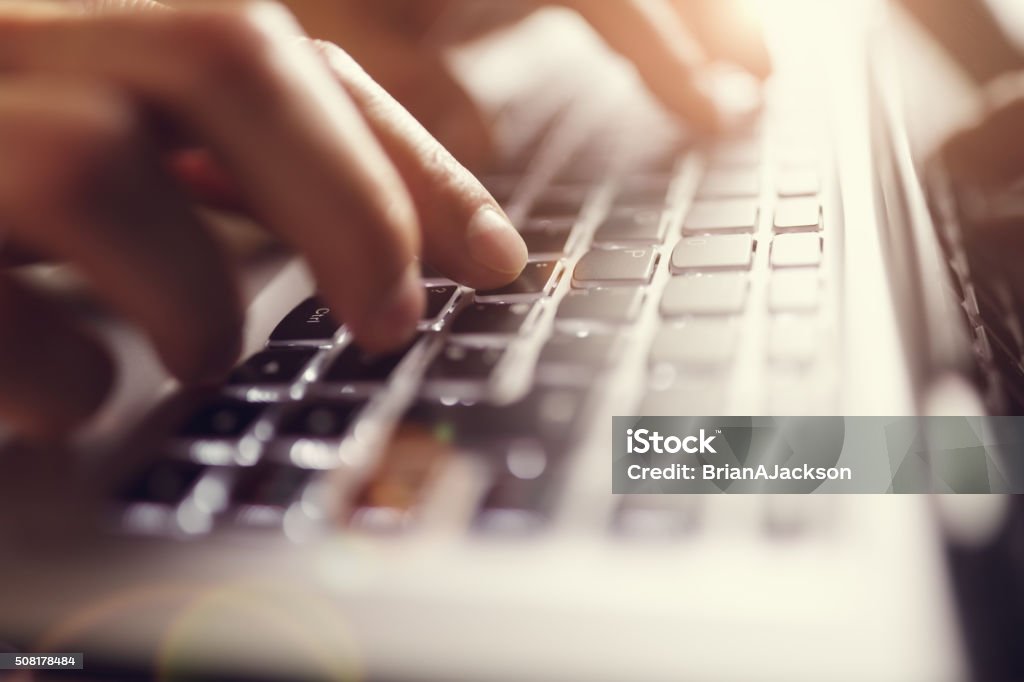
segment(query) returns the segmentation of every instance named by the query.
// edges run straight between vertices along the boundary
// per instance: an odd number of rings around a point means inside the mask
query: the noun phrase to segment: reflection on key
[[[756,197],[760,192],[760,173],[756,170],[712,170],[706,175],[699,188],[698,193],[699,198],[719,198]]]
[[[716,315],[739,314],[744,308],[750,283],[745,273],[723,273],[710,275],[692,275],[672,278],[666,287],[661,304],[661,312],[664,317],[678,317],[688,315]]]
[[[780,271],[772,275],[769,286],[769,309],[773,312],[799,312],[816,310],[819,306],[822,288],[820,274],[817,269],[793,269]]]
[[[733,200],[699,201],[694,204],[686,218],[682,231],[687,235],[728,232],[753,232],[757,225],[759,210],[757,200],[735,199]]]
[[[459,335],[515,335],[519,333],[527,322],[533,309],[532,303],[474,303],[461,311],[451,326],[452,333]]]
[[[727,320],[694,319],[678,325],[666,325],[658,331],[651,349],[651,360],[655,363],[666,363],[684,366],[703,367],[721,366],[733,362],[738,339],[736,327]]]
[[[318,298],[313,297],[300,304],[281,321],[269,337],[271,342],[287,343],[292,342],[325,342],[331,340],[336,334],[341,325],[332,318],[330,307]]]
[[[316,349],[279,349],[261,352],[252,357],[234,371],[229,378],[227,383],[231,385],[285,385],[293,383],[317,353]]]
[[[612,212],[598,228],[594,238],[595,243],[621,243],[636,242],[648,244],[658,244],[664,241],[666,226],[662,211],[658,210],[617,209]]]
[[[558,267],[558,261],[538,261],[527,263],[524,269],[517,279],[506,286],[495,289],[476,292],[476,299],[480,301],[499,300],[508,298],[528,296],[539,296],[548,292],[554,283],[554,276]]]
[[[713,237],[695,238],[683,238],[677,245],[672,256],[672,270],[673,274],[722,270],[749,270],[753,260],[754,241],[750,235],[722,235]]]
[[[635,320],[639,314],[644,300],[644,289],[640,287],[617,287],[613,288],[601,288],[573,291],[562,300],[557,315],[558,321],[594,321],[609,324],[626,324]]]
[[[651,281],[657,261],[657,253],[651,248],[639,248],[629,249],[592,250],[583,256],[575,267],[573,284],[578,288],[606,285],[627,284],[645,285]]]
[[[822,259],[822,251],[821,240],[818,233],[781,234],[773,240],[771,250],[771,263],[775,268],[806,267],[819,265]]]
[[[821,229],[821,211],[819,201],[815,198],[808,199],[792,199],[780,200],[776,207],[774,221],[774,229],[781,232],[788,231],[812,231]]]

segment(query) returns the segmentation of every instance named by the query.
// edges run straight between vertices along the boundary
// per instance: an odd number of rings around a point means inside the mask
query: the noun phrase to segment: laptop
[[[935,229],[942,214],[926,183],[909,131],[887,10],[872,3],[789,1],[773,4],[767,24],[776,67],[762,108],[751,107],[750,85],[731,72],[714,75],[739,121],[733,134],[711,142],[696,140],[657,109],[630,69],[604,51],[570,14],[553,10],[451,57],[469,85],[492,108],[507,160],[482,180],[520,228],[532,255],[522,278],[500,290],[472,293],[423,266],[429,305],[416,341],[399,353],[377,358],[361,352],[316,293],[301,260],[262,251],[250,270],[246,360],[224,385],[182,392],[164,377],[151,353],[131,331],[106,324],[127,377],[111,405],[79,445],[73,482],[31,495],[32,509],[11,507],[26,479],[7,480],[10,527],[35,529],[36,509],[61,510],[63,531],[24,533],[0,559],[0,638],[11,651],[84,653],[81,679],[345,680],[954,680],[970,678],[972,668],[946,555],[950,532],[977,541],[998,526],[1006,508],[1000,496],[840,495],[650,494],[612,495],[611,426],[614,415],[983,415],[1012,411],[1011,373],[993,363],[980,314],[964,320],[972,283]],[[878,492],[901,492],[895,463],[883,458],[873,476]],[[945,478],[941,491],[958,491],[958,480]]]

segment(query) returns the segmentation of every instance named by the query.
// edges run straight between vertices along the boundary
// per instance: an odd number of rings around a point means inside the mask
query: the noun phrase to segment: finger
[[[112,362],[96,340],[70,322],[55,304],[5,276],[0,276],[0,421],[20,434],[35,439],[57,439],[92,414],[99,406],[112,385],[114,373]]]
[[[9,77],[0,86],[0,210],[12,241],[34,252],[67,262],[80,270],[101,296],[148,333],[169,369],[185,381],[214,379],[229,368],[239,352],[242,322],[239,294],[226,257],[161,167],[158,151],[147,139],[141,118],[133,105],[102,87],[36,77]]]
[[[995,111],[978,125],[955,135],[944,146],[942,154],[951,173],[959,180],[977,184],[994,186],[1013,182],[1024,177],[1024,146],[1020,133],[1024,119],[1024,98]]]
[[[673,4],[709,56],[735,63],[759,78],[765,78],[771,74],[771,61],[760,22],[755,12],[740,0],[673,0]]]
[[[612,48],[633,62],[639,73],[653,93],[671,110],[682,116],[693,126],[703,131],[715,131],[719,125],[717,112],[711,100],[694,82],[693,68],[702,60],[699,51],[691,41],[687,41],[687,32],[678,15],[665,0],[623,0],[619,2],[594,2],[590,0],[564,0],[564,4],[570,6],[583,16]]]
[[[326,296],[361,343],[370,350],[383,350],[400,344],[414,332],[425,301],[415,262],[419,251],[419,232],[415,211],[403,183],[352,102],[311,49],[294,42],[300,31],[288,14],[275,5],[245,5],[238,7],[133,14],[117,13],[72,21],[10,18],[0,22],[0,69],[37,69],[97,77],[112,82],[194,132],[236,182],[246,202],[262,220],[304,253]]]
[[[515,278],[525,266],[527,254],[524,242],[495,201],[479,182],[444,149],[406,110],[378,85],[344,52],[332,44],[319,42],[317,46],[361,109],[401,174],[416,204],[424,234],[424,256],[431,264],[454,279],[477,288],[489,288],[499,286]]]

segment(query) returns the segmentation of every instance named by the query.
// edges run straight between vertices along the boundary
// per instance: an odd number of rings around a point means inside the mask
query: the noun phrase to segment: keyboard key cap
[[[691,320],[681,325],[670,325],[662,327],[656,335],[651,352],[651,358],[654,363],[664,363],[690,367],[711,367],[729,364],[734,358],[738,340],[738,334],[735,326],[726,320],[705,320]]]
[[[587,334],[583,335],[556,333],[544,346],[539,358],[539,364],[541,368],[552,366],[564,367],[569,366],[575,367],[579,366],[595,368],[604,368],[612,362],[619,338],[615,335],[603,334]]]
[[[489,446],[520,440],[530,440],[553,445],[564,445],[578,430],[581,412],[587,393],[584,388],[536,388],[524,397],[512,403],[498,405],[484,402],[458,403],[450,405],[434,401],[421,401],[413,405],[406,414],[405,421],[429,426],[434,431],[445,434],[447,440],[460,445],[484,447],[490,453]],[[551,451],[561,451],[556,447]]]
[[[753,232],[757,227],[759,211],[758,202],[754,200],[736,199],[732,200],[699,201],[694,204],[683,225],[683,233],[687,235],[728,232]]]
[[[281,321],[269,337],[271,342],[287,343],[292,342],[327,342],[333,339],[341,325],[331,317],[331,308],[314,296],[300,304]]]
[[[699,498],[693,495],[667,494],[622,495],[614,521],[614,529],[623,536],[640,539],[662,539],[667,540],[685,536],[696,530],[700,516]],[[652,482],[652,493],[661,492],[659,482]]]
[[[820,236],[816,233],[781,234],[772,241],[771,260],[772,266],[776,268],[803,267],[818,266],[822,261],[822,246]]]
[[[786,169],[779,172],[776,181],[776,190],[779,196],[786,197],[812,196],[817,194],[820,190],[820,181],[817,172],[810,170]]]
[[[792,199],[780,200],[776,207],[774,221],[774,229],[779,232],[792,231],[815,231],[821,229],[821,211],[819,201],[815,198],[808,199]]]
[[[711,164],[714,168],[722,169],[729,168],[753,167],[759,165],[761,158],[761,143],[759,139],[752,139],[748,140],[737,140],[717,145],[713,150],[710,156]]]
[[[813,317],[795,317],[776,318],[770,325],[767,349],[769,360],[777,364],[802,365],[811,363],[818,355],[821,333],[817,320]]]
[[[323,376],[322,381],[328,383],[382,383],[386,381],[423,336],[422,334],[398,351],[382,355],[370,355],[354,344],[348,345],[333,361]]]
[[[552,227],[546,228],[534,226],[530,229],[525,229],[520,233],[531,257],[539,255],[561,255],[565,253],[567,244],[571,233],[572,225],[565,227]]]
[[[399,530],[409,524],[428,487],[454,455],[454,449],[441,437],[422,424],[404,423],[397,427],[381,456],[379,467],[357,495],[350,524],[368,530]]]
[[[549,292],[555,281],[554,276],[558,270],[558,261],[537,261],[528,263],[518,278],[511,283],[501,288],[477,292],[476,299],[483,302],[500,300],[512,297],[535,296],[540,296]]]
[[[443,317],[450,309],[458,293],[458,287],[454,285],[448,286],[440,286],[428,287],[426,291],[427,295],[427,300],[425,312],[423,318],[423,322],[433,323]]]
[[[579,187],[563,187],[550,189],[540,195],[535,201],[530,212],[530,218],[574,218],[578,217],[590,193],[590,188],[585,186]]]
[[[644,290],[639,287],[618,287],[605,289],[591,289],[572,292],[563,299],[558,310],[557,317],[558,321],[592,321],[610,324],[628,324],[638,317],[644,301]]]
[[[781,271],[772,275],[769,286],[769,309],[773,312],[804,312],[816,310],[820,303],[822,285],[819,271],[815,269],[794,269]]]
[[[485,347],[475,347],[451,343],[441,351],[428,370],[426,376],[428,380],[455,381],[484,381],[488,380],[504,355],[504,349]]]
[[[703,198],[721,198],[756,197],[760,192],[760,172],[756,170],[710,170],[704,178],[698,191],[698,197]]]
[[[483,499],[475,524],[478,530],[488,533],[515,534],[535,532],[543,526],[549,517],[553,494],[552,476],[542,474],[532,478],[523,478],[507,471],[501,473],[496,477]]]
[[[297,501],[316,472],[312,470],[274,462],[264,462],[245,470],[241,476],[232,494],[232,504],[237,505],[285,508]]]
[[[725,270],[749,270],[753,262],[754,241],[750,235],[723,235],[719,236],[698,238],[684,238],[677,245],[672,256],[672,272],[676,274],[694,272]]]
[[[318,352],[314,349],[276,349],[262,352],[252,357],[234,371],[227,382],[230,385],[287,385],[298,379],[304,369]]]
[[[725,388],[722,381],[717,379],[697,378],[684,376],[676,378],[676,382],[670,386],[653,388],[646,393],[637,409],[636,414],[642,416],[702,416],[722,413],[725,406]]]
[[[339,438],[346,433],[365,405],[365,401],[351,400],[333,400],[299,404],[289,408],[279,420],[278,435],[308,438]]]
[[[635,242],[650,244],[659,244],[663,242],[666,230],[666,223],[663,212],[659,210],[615,209],[598,228],[594,237],[595,243],[607,243],[611,244]]]
[[[451,327],[452,334],[461,335],[515,335],[519,333],[530,318],[533,306],[527,303],[475,303],[460,311]]]
[[[171,506],[177,506],[186,499],[206,470],[205,466],[189,461],[164,459],[151,464],[119,492],[119,499],[130,502],[147,502]]]
[[[724,315],[741,313],[745,305],[749,288],[749,280],[746,274],[736,273],[725,273],[721,274],[677,277],[671,279],[665,289],[661,305],[661,314],[665,317],[677,317],[689,315]]]
[[[448,278],[435,268],[428,264],[421,261],[420,266],[421,275],[422,279],[427,281],[432,280],[447,280]]]
[[[212,400],[204,404],[187,419],[179,432],[180,436],[208,439],[233,439],[242,436],[264,411],[264,405],[225,398]]]
[[[671,174],[631,177],[623,180],[617,189],[614,201],[615,205],[621,207],[647,207],[660,210],[666,206],[668,195],[675,177]]]
[[[630,249],[592,250],[583,256],[577,264],[574,273],[574,286],[580,288],[594,286],[623,284],[630,285],[644,285],[649,283],[653,275],[658,257],[657,252],[649,248]]]

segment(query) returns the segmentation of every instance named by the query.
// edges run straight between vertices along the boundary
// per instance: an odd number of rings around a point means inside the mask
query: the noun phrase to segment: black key
[[[451,442],[462,444],[493,444],[521,439],[554,445],[563,444],[571,438],[577,429],[586,392],[582,389],[552,388],[540,388],[513,403],[504,405],[485,403],[457,403],[453,405],[430,401],[422,401],[413,405],[406,415],[405,422],[426,424],[445,433]],[[556,446],[551,452],[559,451]]]
[[[299,498],[306,485],[313,478],[314,471],[283,464],[265,462],[246,470],[240,478],[232,494],[232,504],[283,508],[288,506]]]
[[[692,206],[683,226],[683,235],[710,234],[729,232],[753,232],[757,226],[759,211],[758,201],[751,199],[723,199],[725,200],[699,201]]]
[[[230,377],[227,383],[233,385],[273,385],[290,384],[298,378],[303,370],[317,353],[316,349],[276,349],[262,352],[252,357],[234,371]]]
[[[754,242],[750,235],[722,235],[720,236],[693,238],[685,238],[679,241],[672,255],[671,265],[673,274],[728,270],[749,270],[753,262]]]
[[[666,205],[668,194],[674,179],[672,175],[657,175],[653,176],[641,176],[624,180],[616,193],[615,203],[619,206],[647,207],[661,209]]]
[[[530,254],[563,254],[571,232],[571,225],[562,229],[556,228],[527,229],[520,233]]]
[[[225,439],[238,438],[255,422],[264,409],[263,405],[225,398],[208,402],[194,412],[185,422],[178,435],[196,438]]]
[[[511,296],[541,295],[547,292],[552,281],[557,265],[557,261],[540,261],[528,263],[518,278],[511,283],[501,288],[477,292],[476,297],[479,300],[496,299]]]
[[[635,320],[639,314],[644,300],[644,290],[639,287],[619,287],[604,289],[592,289],[572,292],[562,300],[557,315],[558,320],[596,321],[611,324],[626,324]]]
[[[532,304],[522,303],[474,303],[461,311],[451,326],[452,333],[468,335],[474,334],[483,335],[515,335],[520,331],[528,319],[533,308]]]
[[[377,355],[368,354],[356,345],[350,343],[333,361],[323,377],[322,381],[329,383],[382,383],[386,381],[423,335],[418,335],[413,341],[400,350],[392,353]]]
[[[172,506],[177,506],[188,496],[206,469],[203,465],[188,461],[166,459],[153,463],[120,492],[119,496],[123,501],[138,502],[148,502]]]
[[[456,344],[448,344],[437,357],[427,372],[427,379],[454,381],[470,381],[477,380],[482,381],[488,379],[502,358],[504,353],[503,349],[472,347]]]
[[[321,401],[297,405],[289,409],[280,419],[278,431],[280,435],[288,436],[322,438],[338,438],[345,434],[365,405],[364,401],[350,400],[352,401],[339,400],[337,401]]]
[[[531,218],[574,218],[579,215],[590,192],[589,187],[567,187],[550,189],[540,195],[535,201],[530,212]]]
[[[341,325],[331,317],[331,308],[314,296],[300,304],[281,321],[269,337],[272,342],[328,341],[334,337]]]
[[[592,250],[583,256],[577,264],[574,273],[574,286],[581,287],[622,284],[647,285],[652,278],[657,260],[657,253],[652,249],[646,248],[628,249]]]
[[[663,211],[657,210],[617,209],[612,212],[598,228],[594,238],[595,243],[620,243],[637,242],[647,244],[658,244],[663,241],[666,230]]]
[[[606,334],[590,334],[582,336],[571,334],[556,334],[547,342],[542,350],[539,360],[541,367],[554,365],[561,366],[583,366],[595,368],[605,367],[610,363],[617,339],[615,336]]]
[[[422,279],[426,280],[449,279],[435,268],[428,264],[421,261],[420,266],[421,275]]]
[[[427,290],[427,301],[425,313],[423,317],[424,321],[432,322],[438,319],[448,311],[454,299],[458,292],[458,286],[450,285],[452,286],[443,286],[429,287]]]

